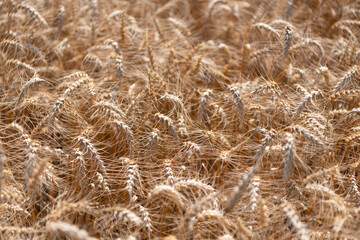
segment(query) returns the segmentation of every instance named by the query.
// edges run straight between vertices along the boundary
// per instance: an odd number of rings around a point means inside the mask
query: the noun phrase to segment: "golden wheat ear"
[[[47,22],[37,10],[31,6],[30,6],[23,4],[18,4],[16,8],[23,11],[27,14],[33,18],[37,20],[43,25],[46,27],[48,27],[48,23]]]
[[[290,26],[286,26],[285,31],[285,42],[283,52],[283,58],[284,60],[287,55],[291,45],[293,36],[293,31],[291,27]]]
[[[253,170],[251,170],[249,171],[243,175],[242,179],[240,180],[238,185],[235,187],[233,195],[224,210],[225,213],[229,213],[235,206],[238,202],[249,185],[253,176]]]
[[[294,227],[297,234],[301,240],[306,240],[310,239],[309,232],[306,225],[302,222],[290,203],[286,201],[284,201],[283,205],[282,203],[283,210],[287,218],[288,218],[292,225]]]
[[[64,236],[73,238],[77,239],[81,239],[86,240],[84,239],[91,240],[96,240],[97,238],[90,237],[88,232],[84,230],[81,229],[75,225],[70,224],[65,222],[58,221],[56,222],[51,222],[47,223],[46,227],[46,231],[50,233],[50,236],[56,237],[57,236]]]

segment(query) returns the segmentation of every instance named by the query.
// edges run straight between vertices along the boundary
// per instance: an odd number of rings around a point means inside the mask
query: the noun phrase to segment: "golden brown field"
[[[360,239],[360,15],[360,0],[280,0],[276,1],[194,0],[43,0],[2,0],[0,7],[0,239],[121,239],[125,240],[146,239],[175,240],[208,239],[228,240],[241,239]]]

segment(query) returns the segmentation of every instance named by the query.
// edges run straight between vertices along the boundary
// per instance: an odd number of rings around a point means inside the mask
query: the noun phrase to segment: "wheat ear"
[[[309,231],[304,223],[302,223],[299,217],[293,207],[290,203],[284,200],[283,204],[282,205],[283,210],[288,218],[295,229],[296,232],[301,240],[310,240],[309,233]]]
[[[285,31],[285,43],[283,53],[283,58],[284,60],[287,55],[290,48],[293,36],[293,31],[291,27],[290,26],[286,26]]]
[[[242,178],[234,189],[234,190],[233,194],[231,198],[228,202],[226,207],[224,210],[225,213],[229,213],[235,206],[238,202],[242,196],[244,192],[250,183],[253,176],[253,169],[244,174]]]
[[[285,159],[284,174],[284,178],[285,184],[290,179],[292,172],[292,165],[294,160],[295,148],[294,140],[293,136],[289,133],[287,133],[285,137],[285,144],[283,148],[283,149],[285,153]]]
[[[64,236],[78,240],[96,240],[97,238],[90,237],[88,232],[84,230],[80,229],[76,226],[65,222],[58,221],[56,222],[48,222],[46,225],[46,230],[52,234],[53,236],[60,235]]]
[[[41,23],[45,26],[48,27],[48,23],[46,21],[36,9],[30,6],[23,4],[19,4],[18,6],[17,4],[17,9],[20,9],[24,11],[31,16],[35,18]]]

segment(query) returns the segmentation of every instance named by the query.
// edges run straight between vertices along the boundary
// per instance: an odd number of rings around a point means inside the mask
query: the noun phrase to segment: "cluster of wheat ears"
[[[255,1],[215,0],[69,0],[65,1],[51,0],[2,0],[0,7],[0,239],[220,239],[360,239],[360,45],[360,0],[313,1],[301,0]]]

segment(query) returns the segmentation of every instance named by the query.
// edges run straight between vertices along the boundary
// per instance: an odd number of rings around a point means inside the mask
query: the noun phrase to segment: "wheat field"
[[[224,240],[247,239],[360,239],[360,8],[360,0],[273,0],[269,1],[201,0],[43,0],[1,0],[0,8],[0,239],[121,239],[125,240],[146,239],[182,240],[213,239]]]

